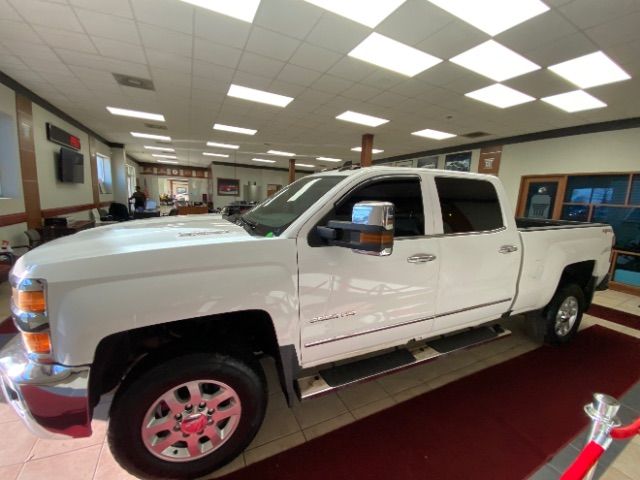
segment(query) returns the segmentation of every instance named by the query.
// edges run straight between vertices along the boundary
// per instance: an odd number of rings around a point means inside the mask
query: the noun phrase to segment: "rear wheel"
[[[546,343],[553,344],[561,344],[569,342],[577,333],[586,304],[584,293],[581,287],[575,284],[567,284],[559,289],[543,312],[544,330],[544,339]]]
[[[113,402],[108,437],[109,445],[117,461],[132,474],[145,478],[196,478],[207,474],[227,463],[241,453],[254,437],[264,418],[266,399],[265,383],[257,362],[243,360],[227,355],[204,353],[192,353],[170,359],[136,375],[128,384],[126,380]]]

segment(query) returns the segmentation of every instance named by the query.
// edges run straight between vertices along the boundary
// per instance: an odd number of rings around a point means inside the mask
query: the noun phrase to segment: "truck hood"
[[[29,270],[34,266],[43,266],[72,261],[132,253],[174,249],[187,246],[270,240],[260,237],[255,237],[246,232],[244,228],[225,220],[218,213],[209,215],[175,216],[124,222],[85,230],[44,244],[21,257],[16,265],[15,271],[24,269]]]

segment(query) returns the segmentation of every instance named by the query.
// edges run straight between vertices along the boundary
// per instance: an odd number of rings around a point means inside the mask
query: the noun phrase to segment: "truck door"
[[[433,232],[434,220],[430,209],[425,209],[423,191],[428,192],[419,175],[377,177],[346,192],[311,229],[309,236],[298,239],[302,358],[304,367],[327,362],[396,344],[424,335],[431,330],[435,306],[438,271],[438,239],[424,235]],[[328,245],[314,235],[316,225],[326,225],[329,220],[351,220],[351,213],[354,203],[368,200],[389,201],[395,205],[395,231],[392,255],[380,257],[356,253],[350,249]]]
[[[495,319],[508,310],[515,295],[521,259],[520,240],[515,224],[515,219],[505,215],[500,203],[496,187],[490,180],[457,177],[435,176],[435,182],[439,200],[443,234],[439,237],[440,265],[437,299],[438,308],[433,332],[442,333],[486,320]]]

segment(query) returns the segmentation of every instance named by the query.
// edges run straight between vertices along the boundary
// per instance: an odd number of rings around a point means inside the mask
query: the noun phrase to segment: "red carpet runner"
[[[596,391],[619,397],[640,378],[640,340],[595,325],[580,333],[575,341],[561,348],[543,347],[449,384],[226,476],[224,480],[299,480],[379,479],[390,480],[521,480],[528,477],[574,437],[588,422],[581,409]]]
[[[592,304],[586,313],[590,315],[632,328],[640,330],[640,316],[596,304]],[[640,304],[640,299],[638,299],[638,303]]]

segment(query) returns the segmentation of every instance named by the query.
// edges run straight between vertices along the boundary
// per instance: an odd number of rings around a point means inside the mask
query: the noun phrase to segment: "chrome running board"
[[[410,344],[405,347],[393,350],[374,357],[367,358],[349,363],[320,370],[314,374],[300,378],[295,382],[301,400],[305,400],[354,384],[430,361],[453,352],[477,346],[489,342],[510,336],[512,332],[496,325],[477,328],[454,334]]]

